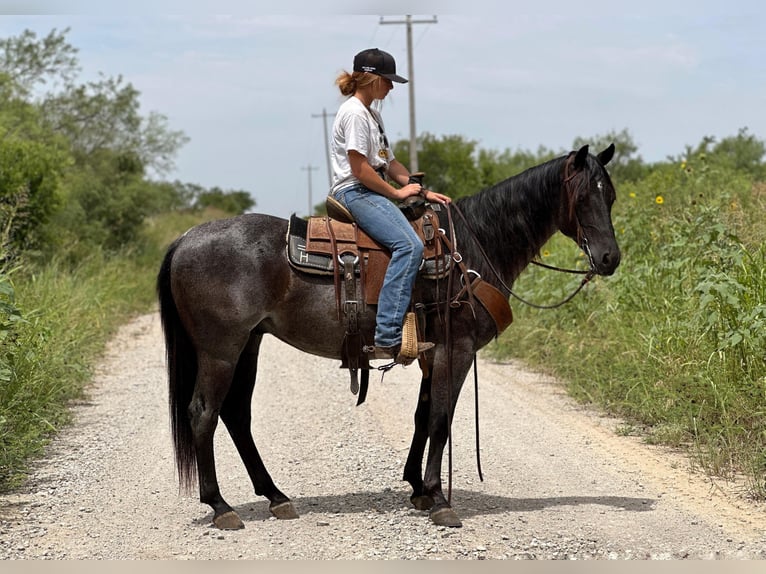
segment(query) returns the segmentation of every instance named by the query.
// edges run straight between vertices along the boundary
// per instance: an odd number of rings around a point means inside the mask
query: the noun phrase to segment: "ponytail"
[[[340,93],[344,96],[351,96],[361,87],[363,87],[380,80],[380,76],[365,72],[354,72],[350,74],[346,71],[342,71],[335,80],[335,84],[339,87]]]

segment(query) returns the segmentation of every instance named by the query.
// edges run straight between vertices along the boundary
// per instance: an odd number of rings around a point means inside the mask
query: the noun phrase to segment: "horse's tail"
[[[156,288],[159,301],[161,321],[165,338],[166,354],[169,382],[169,404],[171,428],[180,488],[188,492],[193,488],[196,478],[196,454],[188,411],[194,389],[197,372],[197,356],[193,345],[182,323],[171,291],[170,272],[172,258],[179,243],[180,237],[168,249],[159,271]]]

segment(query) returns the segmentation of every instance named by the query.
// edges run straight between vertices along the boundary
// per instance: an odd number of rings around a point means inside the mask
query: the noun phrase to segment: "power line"
[[[412,24],[425,24],[438,23],[436,16],[429,20],[413,20],[411,15],[406,15],[405,20],[385,21],[381,16],[379,24],[405,24],[407,32],[408,75],[409,101],[410,144],[410,172],[418,172],[417,149],[417,135],[415,123],[414,73],[412,35]]]

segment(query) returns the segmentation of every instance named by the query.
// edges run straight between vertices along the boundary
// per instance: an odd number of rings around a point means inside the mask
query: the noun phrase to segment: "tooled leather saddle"
[[[291,265],[298,270],[313,274],[337,276],[345,257],[352,256],[355,275],[361,278],[362,300],[367,304],[376,304],[391,256],[389,251],[371,237],[355,223],[343,222],[328,216],[312,216],[307,221],[292,215],[288,232],[288,258]],[[437,210],[441,206],[429,206],[419,218],[411,221],[412,226],[424,244],[423,262],[420,273],[430,279],[443,278],[450,269],[451,258],[439,236],[439,219]],[[336,293],[339,305],[341,301],[341,293]]]

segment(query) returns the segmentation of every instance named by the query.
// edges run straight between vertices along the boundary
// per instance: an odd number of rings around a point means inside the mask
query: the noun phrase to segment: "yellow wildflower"
[[[658,205],[662,205],[664,203],[664,199],[661,195],[657,195],[659,196],[656,196],[655,201]]]

